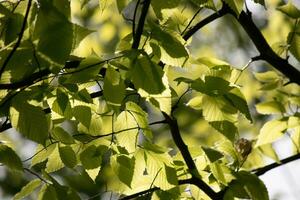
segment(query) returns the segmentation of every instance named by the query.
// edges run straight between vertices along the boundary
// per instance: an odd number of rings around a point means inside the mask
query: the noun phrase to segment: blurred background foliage
[[[300,101],[299,97],[300,91],[299,86],[292,84],[285,85],[286,79],[281,75],[273,71],[271,67],[264,62],[254,62],[247,66],[247,64],[251,58],[258,55],[256,50],[246,34],[231,16],[225,16],[209,24],[195,34],[193,38],[188,41],[188,48],[193,60],[203,57],[213,57],[225,61],[235,68],[234,72],[236,76],[237,82],[246,98],[254,121],[250,123],[245,117],[240,116],[237,123],[240,137],[255,140],[263,124],[279,115],[286,116],[292,115],[299,111]],[[104,58],[112,56],[119,47],[121,39],[132,33],[132,24],[131,20],[136,1],[122,0],[115,1],[81,0],[71,0],[71,21],[76,23],[92,31],[73,51],[72,55],[83,58],[94,55]],[[177,116],[184,140],[193,149],[200,145],[211,146],[218,146],[219,142],[224,136],[211,127],[203,118],[201,109],[192,109],[200,105],[201,100],[189,101],[194,97],[196,92],[187,92],[180,101],[179,106],[175,114]],[[286,57],[287,39],[289,32],[294,28],[294,21],[275,9],[286,2],[282,0],[266,0],[266,9],[262,6],[246,0],[247,7],[253,12],[253,18],[257,25],[262,31],[268,42],[282,57]],[[67,183],[81,192],[83,196],[89,199],[110,199],[112,194],[106,190],[107,184],[112,184],[111,188],[118,187],[111,170],[102,168],[102,175],[98,176],[95,184],[83,170],[80,174],[75,171],[63,169],[57,172],[55,176],[59,181]],[[167,21],[159,22],[166,25],[171,30],[181,34],[195,13],[199,11],[191,26],[215,11],[195,6],[192,1],[185,0],[179,7],[162,10],[162,14]],[[25,185],[31,177],[17,175],[1,168],[0,175],[1,199],[9,199]],[[249,169],[256,168],[270,162],[279,160],[278,155],[280,149],[274,149],[269,144],[254,149],[244,164],[244,168]],[[0,135],[1,140],[5,141],[25,159],[34,154],[34,143],[23,139],[15,132],[8,130]],[[174,147],[173,141],[165,125],[155,125],[153,129],[155,143],[170,149]],[[300,143],[299,134],[292,132],[283,137],[293,140],[292,145],[283,148],[289,148],[291,153],[299,150]],[[264,113],[264,107],[257,108],[258,103],[271,102],[278,103],[278,109],[273,112]],[[162,119],[157,110],[146,104],[150,122]],[[178,96],[186,92],[188,84],[182,83],[175,89]],[[23,14],[27,3],[21,2],[14,12]],[[197,68],[189,60],[183,67],[197,72]],[[288,54],[290,62],[299,67],[299,62],[292,55]],[[14,5],[17,1],[0,1],[4,5],[9,7]],[[65,127],[71,131],[76,128],[72,123],[66,123]],[[108,118],[107,122],[103,122],[104,129],[111,130]],[[169,73],[176,77],[177,70],[169,67]],[[35,166],[36,170],[46,164],[42,162]],[[155,12],[151,10],[149,16],[155,17]],[[36,195],[32,194],[31,199],[37,199]],[[263,76],[264,71],[271,73]],[[100,102],[95,105],[104,105]],[[91,85],[85,84],[83,88]],[[300,3],[295,0],[295,5]],[[179,99],[175,98],[174,103]],[[217,4],[217,9],[221,6]]]

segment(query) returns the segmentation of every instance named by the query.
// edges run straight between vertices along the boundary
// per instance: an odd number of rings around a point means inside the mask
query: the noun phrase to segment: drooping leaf
[[[73,149],[71,148],[73,147],[67,146],[62,146],[64,147],[59,147],[59,151],[60,157],[65,166],[70,167],[68,168],[72,168],[76,166],[77,162],[76,155]]]
[[[103,133],[101,132],[103,124],[101,116],[96,114],[93,114],[92,113],[90,122],[89,127],[84,126],[81,122],[78,126],[78,131],[82,133],[84,133],[95,136],[100,135]],[[85,122],[89,121],[88,120],[89,115],[87,115],[87,119],[84,119]],[[85,116],[80,116],[83,117]],[[81,120],[83,120],[82,118]]]
[[[131,78],[133,83],[137,89],[141,88],[150,94],[159,94],[164,91],[165,87],[162,80],[163,75],[163,71],[162,70],[158,65],[151,61],[149,57],[148,56],[144,56],[135,60],[133,68],[131,70]]]
[[[121,146],[125,148],[129,152],[134,152],[136,148],[137,144],[138,136],[138,125],[135,118],[133,114],[132,114],[128,111],[124,111],[119,114],[115,123],[115,127],[114,128],[116,132],[123,131],[116,135],[116,139],[119,141],[120,145]]]
[[[287,121],[283,119],[281,120],[273,120],[269,121],[266,123],[264,125],[261,129],[255,146],[257,147],[261,145],[271,143],[273,142],[282,136],[287,128]]]
[[[38,143],[43,144],[44,144],[46,140],[48,137],[48,124],[45,113],[43,111],[40,107],[34,106],[25,102],[21,102],[21,98],[19,102],[19,100],[14,101],[12,106],[10,109],[10,119],[13,127],[27,138]]]
[[[265,7],[266,7],[265,2],[265,0],[253,0],[254,2],[260,4]]]
[[[181,36],[174,32],[171,33],[161,29],[160,27],[154,24],[150,24],[152,28],[152,35],[153,39],[151,39],[150,45],[154,54],[155,55],[159,57],[162,62],[168,65],[177,66],[182,66],[188,57],[188,53],[184,45],[184,41],[181,37]]]
[[[31,162],[31,167],[46,160],[47,158],[48,160],[49,155],[53,152],[56,147],[56,145],[55,144],[51,144],[45,147],[42,145],[38,145],[35,152],[35,156],[33,158]]]
[[[59,153],[59,149],[58,144],[55,144],[55,148],[52,152],[48,157],[48,161],[47,162],[45,171],[48,173],[54,172],[59,170],[64,167],[64,165],[62,161]]]
[[[62,128],[60,127],[55,127],[52,134],[55,139],[65,144],[71,144],[75,143],[75,142],[72,136]]]
[[[91,108],[87,106],[75,106],[73,109],[73,114],[76,119],[77,120],[85,126],[85,127],[89,128],[91,123],[92,114],[91,112]]]
[[[17,193],[14,197],[14,200],[19,200],[24,198],[32,193],[35,189],[41,185],[41,180],[39,179],[35,179],[31,181],[23,187],[22,187],[21,191]]]
[[[152,138],[152,133],[150,128],[148,124],[147,113],[139,106],[133,102],[132,103],[131,101],[126,103],[126,110],[131,114],[133,115],[135,120],[137,124],[142,130],[145,136],[149,137],[147,138]]]
[[[218,131],[231,141],[233,142],[236,137],[238,132],[237,127],[234,125],[235,124],[226,120],[223,121],[212,121],[208,123],[212,126],[212,127]]]
[[[55,189],[52,185],[47,185],[45,184],[39,192],[38,196],[38,200],[58,200]]]
[[[23,171],[23,165],[19,157],[15,152],[14,150],[7,146],[3,144],[0,144],[0,163],[4,164],[5,165],[10,169],[12,170]]]
[[[42,58],[50,63],[54,72],[58,72],[64,65],[64,64],[68,58],[72,48],[73,36],[73,32],[72,23],[68,20],[67,16],[68,9],[64,8],[65,9],[59,9],[55,6],[54,6],[52,1],[47,0],[40,3],[39,7],[40,6],[38,14],[35,28],[34,33],[34,38],[38,39],[37,51]],[[63,0],[68,4],[70,2]]]
[[[179,5],[180,1],[181,0],[167,0],[163,1],[157,0],[152,0],[151,3],[152,8],[153,6],[154,11],[158,18],[162,18],[162,10],[167,9],[175,8]]]
[[[112,157],[112,167],[115,173],[118,177],[120,181],[121,181],[129,187],[131,188],[131,183],[133,178],[134,172],[135,159],[134,157],[130,158],[129,156],[123,155],[118,155],[120,156],[116,156]]]
[[[218,160],[223,157],[223,154],[218,151],[211,148],[203,147],[201,147],[207,157],[211,163],[212,163]]]
[[[269,114],[281,114],[285,112],[284,106],[279,102],[277,101],[267,101],[269,102],[264,102],[257,104],[256,105],[256,109],[259,113],[268,115]]]
[[[80,160],[82,164],[85,169],[94,169],[100,166],[102,162],[102,160],[103,148],[99,147],[94,146],[96,145],[92,145],[88,147],[85,150],[80,153]]]
[[[66,117],[67,119],[71,119],[72,117],[72,113],[71,106],[69,100],[69,98],[67,94],[60,90],[57,90],[57,97],[55,101],[53,102],[52,106],[52,110],[61,115],[62,116]]]
[[[210,122],[213,121],[222,121],[226,120],[230,122],[234,122],[236,118],[236,112],[237,110],[227,102],[221,97],[213,97],[207,95],[203,96],[202,104],[203,112],[204,119]]]
[[[282,6],[277,7],[277,11],[278,10],[282,12],[290,17],[295,19],[300,18],[300,10],[294,5],[293,4],[291,0],[289,0],[288,3]]]
[[[234,197],[241,198],[249,198],[255,200],[269,200],[268,192],[266,187],[262,181],[255,175],[245,171],[241,171],[236,174],[236,180],[232,182],[229,186],[229,188],[226,192],[224,199],[229,199],[227,198],[230,194]]]
[[[290,45],[289,49],[290,51],[295,57],[299,62],[300,60],[300,46],[299,48],[300,44],[300,25],[298,25],[298,30],[293,30],[296,32],[290,32],[288,36],[287,40],[291,42],[290,43],[289,45]]]
[[[120,75],[114,68],[110,67],[108,67],[106,71],[106,72],[104,80],[104,85],[103,89],[104,91],[104,96],[108,104],[110,104],[114,106],[121,106],[122,101],[125,96],[125,90],[126,88],[123,80]]]
[[[244,0],[224,0],[224,3],[225,1],[236,14],[238,17],[239,15],[243,9],[244,4]]]
[[[90,80],[94,80],[98,75],[102,66],[103,62],[98,57],[94,56],[90,56],[81,61],[80,65],[76,69],[70,70],[69,74],[70,74],[67,78],[66,83],[82,83],[86,82]]]
[[[234,106],[236,108],[251,122],[253,122],[249,109],[247,102],[244,96],[238,88],[233,88],[235,89],[230,90],[230,92],[226,94],[225,95],[226,99],[230,99],[229,100]]]

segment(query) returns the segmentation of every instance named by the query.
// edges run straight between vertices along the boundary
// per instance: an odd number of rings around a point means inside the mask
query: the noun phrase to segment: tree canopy
[[[4,197],[14,196],[14,199],[70,200],[79,199],[222,199],[228,200],[239,199],[269,200],[269,192],[259,176],[275,168],[300,158],[300,10],[293,1],[269,0],[74,0],[2,0],[0,4],[0,154],[1,170],[5,170],[5,177],[0,183]],[[290,157],[281,159],[273,145],[285,136],[292,141]],[[35,153],[27,157],[28,146],[35,148]],[[273,159],[273,163],[267,164],[266,157]]]

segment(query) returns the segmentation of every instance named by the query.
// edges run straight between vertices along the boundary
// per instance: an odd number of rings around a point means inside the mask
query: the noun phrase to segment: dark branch
[[[0,80],[1,78],[1,77],[8,63],[19,46],[20,46],[26,26],[28,15],[29,17],[29,13],[31,6],[32,0],[29,0],[27,6],[24,18],[22,25],[17,41],[12,50],[8,55],[6,59],[4,61],[2,66],[0,70]]]
[[[160,190],[160,188],[158,187],[155,187],[151,188],[147,190],[142,191],[128,196],[121,198],[119,199],[122,200],[127,200],[143,196],[144,195],[151,193],[155,191]],[[194,184],[192,179],[186,179],[184,180],[180,180],[178,181],[178,185],[190,184]]]
[[[30,76],[24,79],[13,83],[1,84],[0,85],[0,90],[7,89],[18,89],[25,86],[29,86],[35,83],[35,81],[51,73],[49,69],[45,69],[38,72],[34,73]]]
[[[146,15],[147,15],[151,0],[144,0],[142,9],[140,18],[138,24],[136,32],[133,39],[132,49],[138,49],[142,33],[143,33],[144,25],[146,17]]]
[[[207,185],[204,181],[199,178],[200,176],[195,164],[186,144],[184,142],[181,136],[178,125],[177,120],[173,118],[173,119],[167,114],[163,111],[162,113],[169,126],[173,140],[178,148],[192,176],[191,180],[191,184],[194,184],[211,198],[215,200],[215,199],[219,199],[219,195]]]
[[[194,34],[199,30],[206,25],[219,18],[227,14],[228,12],[226,6],[223,6],[218,12],[214,13],[211,15],[205,18],[199,22],[184,34],[183,37],[184,40],[187,40]]]
[[[277,167],[279,167],[290,162],[300,159],[300,154],[296,154],[296,155],[291,156],[282,160],[280,160],[280,163],[275,163],[256,169],[255,169],[251,171],[253,172],[258,176],[262,175],[267,172]]]
[[[286,76],[286,77],[290,79],[290,82],[298,83],[296,84],[300,85],[300,71],[295,68],[295,67],[288,63],[288,61],[282,58],[275,53],[269,45],[264,37],[261,32],[252,20],[251,13],[247,13],[243,11],[242,11],[240,15],[238,17],[228,6],[224,7],[226,10],[236,18],[239,23],[243,28],[246,32],[256,47],[260,54],[260,59],[264,60],[270,64],[276,69]]]

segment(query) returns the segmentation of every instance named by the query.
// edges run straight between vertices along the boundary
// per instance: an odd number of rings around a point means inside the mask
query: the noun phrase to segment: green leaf
[[[224,172],[221,164],[217,162],[212,162],[214,163],[210,163],[210,165],[209,165],[212,172],[212,173],[217,180],[219,182],[225,185],[227,185],[227,180],[226,182],[225,174]]]
[[[164,91],[165,87],[162,80],[163,75],[163,71],[162,70],[158,65],[151,61],[149,57],[148,56],[144,56],[140,58],[139,58],[134,61],[134,65],[132,69],[131,70],[131,78],[134,85],[137,89],[141,89],[140,88],[144,90],[150,94],[158,94]]]
[[[282,136],[287,128],[287,121],[283,119],[281,120],[271,120],[264,124],[260,131],[255,147],[257,147],[261,145],[271,143],[273,142]]]
[[[52,134],[55,139],[65,144],[74,144],[75,142],[72,136],[62,128],[60,127],[55,127]]]
[[[84,83],[89,81],[90,80],[94,80],[98,75],[102,66],[103,62],[98,57],[94,56],[90,56],[81,61],[80,65],[75,70],[71,70],[67,73],[71,73],[70,74],[65,82],[68,83]]]
[[[88,35],[94,32],[95,31],[92,31],[88,29],[77,24],[73,24],[73,29],[74,35],[72,49],[73,50],[78,47],[81,41]]]
[[[126,103],[126,109],[134,118],[137,124],[142,130],[145,136],[151,139],[152,137],[152,133],[150,128],[148,124],[148,116],[146,112],[139,106],[135,103],[130,101]]]
[[[279,80],[280,78],[278,74],[276,72],[272,71],[267,71],[265,72],[255,73],[255,78],[261,82],[266,83],[275,82]]]
[[[114,128],[116,132],[123,131],[121,132],[115,136],[120,145],[120,146],[125,147],[128,152],[134,152],[136,148],[138,136],[138,125],[134,116],[131,112],[127,111],[124,111],[119,114],[115,123],[115,127]]]
[[[48,173],[54,172],[59,170],[64,167],[64,165],[62,161],[60,156],[58,144],[55,144],[55,148],[52,152],[48,157],[48,161],[47,162],[45,171]]]
[[[226,120],[222,121],[213,121],[208,123],[215,129],[225,136],[228,139],[233,142],[234,142],[235,139],[238,132],[237,128],[233,123]]]
[[[162,12],[164,9],[168,9],[175,8],[179,5],[180,1],[181,0],[166,0],[162,1],[158,0],[152,0],[151,2],[151,6],[152,6],[155,13],[158,18],[162,18],[163,16],[162,17]]]
[[[101,135],[102,132],[101,131],[103,124],[101,116],[96,114],[92,114],[90,123],[89,127],[86,127],[80,123],[78,126],[78,130],[79,132],[89,134],[94,136]],[[87,115],[87,119],[84,120],[87,121],[89,116],[90,115]]]
[[[297,24],[299,24],[298,26],[298,30],[293,30],[297,32],[290,32],[287,39],[290,43],[290,47],[289,48],[290,52],[294,55],[297,60],[300,61],[300,23]]]
[[[85,169],[94,169],[100,166],[102,162],[102,155],[104,151],[105,150],[107,149],[102,146],[97,147],[94,145],[88,146],[85,150],[80,153],[80,160],[82,164]]]
[[[69,146],[65,146],[63,147],[59,147],[59,151],[60,157],[65,166],[69,167],[70,168],[74,168],[76,166],[77,162],[76,155],[73,149]]]
[[[59,9],[53,5],[52,1],[44,1],[40,2],[38,14],[34,32],[34,38],[38,40],[37,50],[39,54],[39,56],[50,63],[54,72],[58,72],[64,65],[68,58],[72,48],[73,38],[73,30],[72,23],[70,23],[65,15],[66,9]]]
[[[223,156],[223,154],[218,151],[211,148],[203,147],[201,147],[207,157],[211,163],[213,163],[218,160],[222,158]]]
[[[4,18],[4,24],[2,24],[3,29],[3,33],[4,44],[7,45],[15,40],[18,36],[20,32],[22,25],[24,17],[20,14],[16,13],[9,14],[11,15],[6,17],[8,18]]]
[[[10,107],[10,119],[13,127],[27,138],[38,143],[43,144],[44,144],[46,140],[48,137],[48,123],[45,114],[41,108],[21,101],[21,100],[22,99],[13,101],[12,107]]]
[[[149,175],[153,183],[153,185],[158,187],[162,189],[163,190],[167,190],[172,188],[176,185],[178,184],[177,181],[176,171],[175,170],[171,165],[170,161],[171,159],[167,153],[156,153],[152,151],[145,151],[145,156],[147,172]]]
[[[53,152],[56,146],[55,144],[51,144],[45,147],[42,145],[38,145],[35,152],[35,156],[33,158],[31,162],[31,167],[33,167],[33,166],[46,160],[47,158],[48,160],[49,155]]]
[[[0,144],[0,163],[1,163],[5,165],[10,169],[12,170],[23,171],[23,166],[21,161],[19,157],[15,152],[14,150],[7,146],[3,144]]]
[[[195,90],[208,95],[213,96],[220,96],[226,93],[230,90],[232,89],[232,87],[228,85],[231,84],[227,81],[219,77],[207,76],[205,78],[205,82],[204,82],[200,79],[195,80],[191,85],[191,87]]]
[[[112,159],[111,164],[113,169],[115,173],[118,177],[120,181],[121,181],[129,187],[131,188],[131,183],[133,178],[134,172],[135,159],[134,157],[130,158],[129,156],[125,155],[120,155],[118,156],[113,156]]]
[[[91,108],[87,106],[75,106],[73,109],[73,114],[76,120],[77,120],[81,123],[86,127],[89,128],[91,124],[92,113],[91,112]]]
[[[260,4],[265,7],[266,7],[265,2],[265,0],[253,0],[254,2]]]
[[[49,185],[45,184],[40,191],[38,195],[38,200],[58,200],[55,189],[52,185]]]
[[[224,2],[226,2],[229,6],[236,14],[238,17],[241,12],[242,12],[244,4],[244,0],[224,0]]]
[[[256,109],[259,113],[267,115],[272,114],[281,114],[285,112],[285,108],[284,107],[280,102],[276,101],[267,101],[269,102],[264,102],[257,104],[256,105]]]
[[[109,66],[106,71],[105,77],[104,80],[104,86],[103,88],[104,92],[104,96],[108,104],[115,106],[121,106],[121,104],[125,96],[125,91],[126,87],[124,82],[120,75],[121,74],[114,69],[114,68]]]
[[[204,94],[202,102],[203,112],[204,119],[210,122],[213,121],[225,121],[234,122],[237,116],[236,113],[236,109],[228,102],[223,98],[221,97],[212,97]]]
[[[238,88],[233,88],[229,93],[225,94],[226,99],[228,99],[234,106],[236,108],[243,114],[244,114],[247,119],[251,122],[253,122],[249,109],[247,102],[244,96]]]
[[[288,0],[290,1],[286,4],[282,6],[277,7],[277,11],[278,10],[287,15],[290,17],[295,19],[300,18],[300,10],[295,6],[293,4],[291,0]]]
[[[226,196],[230,194],[231,195],[235,197],[242,198],[249,198],[253,200],[269,200],[268,192],[266,187],[262,181],[255,175],[245,171],[241,171],[236,174],[236,180],[232,182],[229,186],[229,188],[226,192],[224,200],[225,199],[227,199]]]
[[[19,200],[24,198],[32,193],[33,193],[34,190],[42,184],[40,183],[42,183],[40,179],[35,179],[31,181],[23,187],[22,187],[21,191],[17,193],[14,197],[14,200]]]
[[[272,144],[266,144],[258,147],[260,148],[259,149],[263,155],[267,156],[272,159],[278,163],[280,163],[280,160],[276,152],[272,146]]]
[[[52,106],[52,110],[61,115],[62,116],[66,117],[67,119],[71,119],[72,117],[72,113],[71,106],[69,100],[69,98],[67,94],[60,90],[57,90],[56,96],[57,96],[56,100],[53,102]]]
[[[188,53],[184,45],[184,41],[181,36],[174,32],[163,30],[160,27],[153,23],[150,23],[152,30],[150,45],[152,48],[153,54],[159,57],[162,62],[168,65],[177,66],[182,66],[188,57]]]

